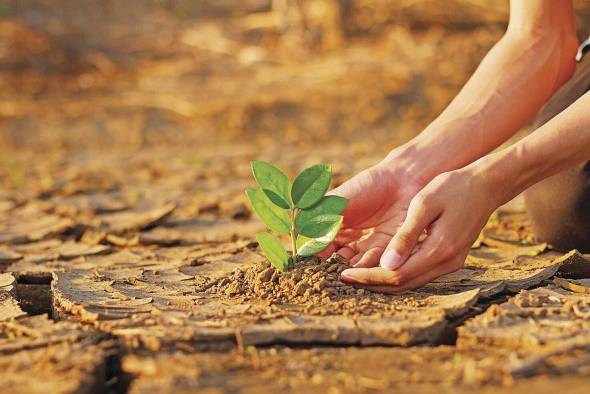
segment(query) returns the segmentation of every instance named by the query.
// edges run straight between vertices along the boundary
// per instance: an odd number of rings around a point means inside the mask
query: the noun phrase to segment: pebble
[[[273,272],[271,280],[274,283],[278,283],[280,278],[280,276],[278,272],[274,270],[273,271]]]
[[[229,296],[240,293],[241,291],[241,289],[239,283],[235,282],[226,287],[225,294]]]
[[[257,280],[260,282],[268,282],[271,278],[273,274],[274,270],[271,268],[267,268],[269,269],[266,269],[259,274],[258,273]]]
[[[308,290],[310,287],[308,283],[302,281],[297,284],[294,289],[295,293],[300,296],[305,294],[306,290]]]

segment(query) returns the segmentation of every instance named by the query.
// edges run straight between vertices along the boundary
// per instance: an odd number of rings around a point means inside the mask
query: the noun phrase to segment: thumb
[[[410,255],[417,243],[425,228],[434,221],[435,217],[432,215],[432,211],[423,203],[421,198],[414,199],[410,205],[406,219],[392,238],[381,257],[380,262],[380,266],[389,270],[394,270],[400,267]]]

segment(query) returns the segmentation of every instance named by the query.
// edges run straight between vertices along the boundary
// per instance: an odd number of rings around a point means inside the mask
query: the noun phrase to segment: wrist
[[[470,172],[475,177],[482,179],[487,190],[490,198],[496,206],[500,206],[508,202],[517,196],[532,184],[531,181],[533,174],[527,169],[526,162],[523,161],[518,148],[514,146],[488,155],[487,155],[465,167],[465,170]]]
[[[430,160],[432,156],[426,146],[419,143],[415,139],[392,150],[378,165],[384,170],[404,180],[423,185],[425,185],[442,172],[437,170],[437,167],[433,160]]]
[[[392,150],[378,165],[382,167],[404,177],[404,179],[410,179],[424,185],[440,174],[463,167],[473,159],[463,157],[467,151],[466,149],[461,149],[462,144],[447,140],[445,136],[446,133],[440,130],[435,130],[432,124],[420,134],[408,142]],[[441,150],[441,146],[446,147]]]

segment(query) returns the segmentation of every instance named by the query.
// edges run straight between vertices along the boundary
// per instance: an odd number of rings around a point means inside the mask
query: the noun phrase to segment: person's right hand
[[[393,270],[401,264],[401,257],[392,252],[383,254],[395,233],[405,220],[410,201],[425,185],[429,179],[420,179],[411,175],[406,166],[407,162],[395,159],[393,154],[380,163],[361,172],[329,193],[335,195],[341,196],[349,200],[349,204],[344,212],[344,223],[335,242],[319,255],[325,259],[335,252],[349,261],[355,267],[376,267],[380,262],[383,267]]]
[[[341,273],[341,281],[354,286],[385,293],[394,293],[420,287],[443,275],[456,271],[463,266],[470,249],[492,212],[502,203],[510,199],[523,189],[517,187],[516,192],[510,187],[505,187],[506,179],[513,180],[507,184],[517,184],[516,176],[505,174],[496,167],[483,166],[480,161],[461,169],[444,173],[436,177],[413,198],[403,225],[399,228],[389,244],[384,255],[393,249],[402,256],[403,265],[392,271],[385,267],[353,268],[345,270]],[[419,243],[419,238],[426,230],[429,234]]]

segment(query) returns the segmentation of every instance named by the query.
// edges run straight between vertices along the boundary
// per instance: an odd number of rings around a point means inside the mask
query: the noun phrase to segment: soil
[[[238,269],[229,276],[223,278],[210,285],[207,292],[228,299],[242,298],[246,301],[250,299],[258,299],[269,300],[270,305],[288,303],[305,306],[305,313],[321,315],[337,315],[352,316],[372,314],[373,311],[379,311],[384,316],[390,316],[399,312],[400,305],[393,305],[388,296],[372,293],[343,284],[339,279],[340,273],[351,266],[345,261],[331,260],[325,261],[315,258],[300,262],[293,270],[283,273],[277,272],[267,261],[246,269]],[[407,297],[402,300],[406,307],[417,308],[429,306],[427,301]]]
[[[54,322],[44,315],[20,317],[16,320],[0,320],[0,392],[20,393],[24,394],[42,392],[63,393],[86,392],[104,392],[107,388],[109,354],[112,350],[112,345],[103,334],[83,328],[72,322]]]
[[[151,358],[139,355],[125,357],[122,364],[124,370],[134,378],[129,389],[131,393],[162,393],[171,391],[186,393],[199,389],[205,392],[230,392],[237,390],[248,393],[267,391],[323,393],[328,389],[332,392],[347,392],[364,393],[390,391],[405,393],[466,393],[475,392],[492,393],[500,391],[515,393],[539,392],[550,394],[554,384],[569,388],[565,392],[585,393],[583,378],[567,376],[537,377],[527,379],[526,383],[513,376],[502,360],[519,360],[523,358],[518,352],[486,348],[463,350],[445,346],[432,348],[425,347],[414,348],[411,354],[401,348],[329,348],[293,349],[281,347],[270,349],[250,349],[244,352],[189,354],[176,353]],[[574,363],[577,358],[566,356],[562,360]]]
[[[474,343],[485,343],[490,345],[521,349],[542,349],[546,352],[557,348],[566,353],[572,349],[587,347],[590,336],[590,325],[587,320],[590,315],[590,303],[586,296],[555,286],[550,285],[521,292],[505,303],[492,306],[484,313],[472,319],[459,329],[458,346],[464,346]]]
[[[260,254],[254,235],[265,227],[254,217],[242,192],[253,183],[248,162],[257,158],[275,163],[291,176],[312,163],[331,163],[334,187],[379,160],[393,148],[417,134],[448,103],[506,27],[507,5],[492,1],[299,1],[307,18],[302,22],[292,8],[276,11],[269,0],[217,1],[100,2],[81,0],[77,8],[63,0],[33,0],[0,6],[0,393],[295,392],[506,392],[525,393],[586,392],[589,369],[590,259],[575,251],[563,254],[536,240],[519,200],[496,211],[473,246],[463,268],[414,291],[393,295],[372,293],[343,284],[337,279],[347,261],[309,259],[283,275],[274,271]],[[587,27],[590,6],[576,0],[582,30]]]

